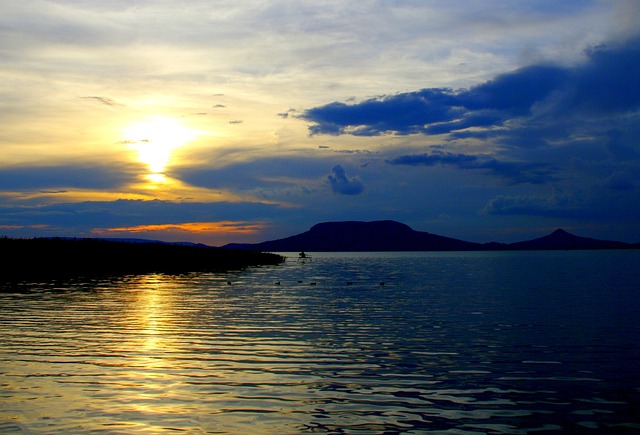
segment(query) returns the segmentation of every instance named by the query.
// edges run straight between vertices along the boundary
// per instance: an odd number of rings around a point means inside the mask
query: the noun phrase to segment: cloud
[[[284,119],[288,118],[296,113],[298,111],[295,109],[291,108],[285,112],[277,113],[277,117],[278,116]]]
[[[388,96],[373,98],[359,103],[349,104],[335,102],[305,111],[299,117],[312,123],[309,129],[312,134],[348,134],[370,136],[389,134],[403,135],[420,133],[425,134],[441,134],[473,127],[500,126],[506,120],[531,113],[532,107],[538,102],[543,100],[562,85],[567,79],[567,72],[559,67],[541,65],[528,67],[499,76],[495,79],[469,89],[455,90],[444,88],[434,88]]]
[[[458,96],[458,102],[469,111],[486,110],[493,110],[501,112],[511,117],[530,114],[534,105],[544,100],[556,90],[566,85],[568,78],[568,73],[564,68],[548,65],[533,65],[500,75],[494,79],[467,90],[459,91]]]
[[[450,165],[460,167],[469,167],[477,162],[478,158],[477,156],[461,154],[446,153],[438,153],[414,155],[407,155],[388,160],[388,163],[396,165],[402,165],[419,166],[417,165],[433,166],[437,164],[446,165]]]
[[[65,168],[0,172],[1,223],[44,229],[45,222],[69,235],[90,234],[93,228],[124,228],[185,223],[256,220],[270,222],[284,237],[320,220],[388,218],[409,221],[430,231],[430,216],[449,215],[442,227],[453,236],[480,226],[476,211],[499,193],[510,198],[543,197],[553,183],[566,187],[582,183],[589,189],[637,196],[640,117],[634,105],[635,67],[632,41],[593,46],[608,37],[638,34],[638,6],[634,0],[571,2],[491,2],[479,1],[327,2],[275,0],[246,3],[226,1],[211,14],[211,1],[89,0],[39,1],[35,9],[32,2],[0,1],[0,78],[7,84],[0,100],[4,165],[59,165]],[[142,166],[122,140],[122,129],[151,112],[183,119],[204,134],[176,152],[164,175],[179,182],[141,191]],[[258,202],[225,202],[213,205],[143,201],[131,203],[105,202],[112,199],[150,197],[219,199],[228,193]],[[486,214],[483,218],[502,229],[505,219]],[[38,202],[85,201],[89,203],[36,206]],[[346,197],[331,191],[360,192],[366,183],[366,195]],[[626,219],[637,205],[614,208]],[[329,170],[339,163],[346,171],[342,178]],[[489,176],[505,184],[498,193],[496,183],[484,183]],[[35,198],[25,192],[62,192]],[[434,144],[441,144],[441,155],[434,156]],[[618,7],[620,23],[611,14]],[[84,168],[72,169],[81,158]],[[431,170],[443,164],[448,170]]]
[[[93,100],[107,106],[118,106],[122,105],[109,98],[97,96],[87,96],[85,97],[80,97],[80,98],[88,100]]]
[[[586,59],[582,64],[572,67],[547,64],[532,65],[507,73],[468,89],[428,88],[417,91],[373,98],[354,104],[335,102],[303,111],[298,117],[310,122],[309,130],[312,135],[323,134],[339,135],[346,134],[365,136],[423,134],[444,134],[472,128],[504,127],[509,121],[538,123],[543,117],[570,116],[598,116],[632,112],[640,108],[640,39],[633,39],[622,43],[614,43],[591,48],[585,52]]]
[[[335,102],[301,112],[299,117],[309,122],[310,134],[395,137],[385,145],[386,163],[396,166],[430,167],[443,166],[495,177],[505,183],[504,195],[485,199],[484,216],[528,216],[555,219],[594,219],[622,224],[636,218],[640,209],[640,186],[636,181],[640,170],[640,37],[593,46],[584,51],[579,62],[556,64],[541,62],[500,75],[466,89],[432,88],[372,98],[359,102]],[[460,198],[461,203],[471,203],[471,198]],[[548,194],[549,188],[562,193]]]
[[[486,170],[495,175],[508,180],[511,185],[523,183],[542,184],[555,180],[554,174],[556,171],[550,164],[537,162],[516,162],[501,161],[491,158],[482,158],[474,155],[460,154],[456,154],[448,152],[436,152],[429,154],[405,155],[387,160],[387,163],[394,165],[423,166],[430,166],[439,165],[455,167],[461,169],[467,169]]]
[[[337,165],[332,168],[331,173],[327,178],[333,192],[337,194],[348,195],[357,195],[363,192],[364,186],[358,177],[348,177],[344,169],[339,165]]]
[[[0,168],[0,185],[4,190],[23,191],[31,191],[35,190],[46,191],[62,188],[89,189],[113,189],[135,181],[134,171],[127,171],[127,167],[120,167],[116,170],[111,166],[78,166],[64,165],[58,166],[44,167],[40,166]]]
[[[569,197],[563,194],[556,194],[551,196],[520,195],[516,196],[499,195],[488,202],[481,212],[486,214],[499,215],[521,215],[551,217],[578,217],[585,218],[587,214],[591,214],[587,209],[575,206],[575,199]]]
[[[523,183],[544,184],[558,179],[553,175],[556,171],[551,164],[539,162],[515,162],[499,161],[495,159],[491,159],[478,165],[477,169],[488,169],[495,175],[509,180],[509,184],[513,185]]]
[[[213,244],[230,242],[256,235],[272,222],[282,217],[282,207],[271,204],[244,202],[220,202],[216,203],[164,201],[158,200],[116,200],[114,201],[90,201],[69,203],[17,205],[4,202],[0,208],[0,229],[19,237],[50,236],[67,236],[82,237],[109,236],[115,233],[145,234],[163,240],[187,240]]]
[[[453,120],[460,114],[460,110],[455,105],[455,94],[449,89],[425,89],[420,91],[370,99],[360,103],[350,104],[335,102],[303,112],[299,117],[313,123],[309,128],[312,134],[348,134],[368,136],[374,136],[384,134],[411,134],[423,131],[424,125],[428,124]]]
[[[261,220],[271,219],[279,214],[280,207],[272,204],[241,202],[219,202],[213,203],[191,202],[179,202],[156,200],[129,200],[121,199],[113,201],[94,201],[22,206],[5,204],[0,210],[0,216],[5,223],[12,224],[39,225],[43,219],[56,225],[85,228],[139,226],[137,225],[159,225],[174,222],[198,222],[215,217],[215,221],[239,221],[249,215]]]
[[[311,180],[316,180],[326,174],[326,160],[319,161],[312,155],[308,156],[265,157],[241,162],[235,162],[219,168],[212,168],[206,164],[199,166],[193,166],[176,168],[172,171],[172,175],[190,184],[210,189],[218,189],[222,188],[245,191],[256,186],[263,188],[275,188],[284,184],[300,183]]]
[[[480,212],[483,214],[505,216],[525,216],[572,219],[605,220],[610,224],[616,224],[625,226],[632,225],[640,218],[640,209],[637,205],[640,201],[640,191],[636,182],[623,174],[614,175],[613,180],[607,180],[618,185],[607,185],[605,189],[595,189],[591,186],[573,186],[569,188],[554,188],[550,194],[534,194],[498,195],[487,202]]]
[[[571,70],[571,82],[564,88],[559,91],[562,92],[558,109],[598,116],[604,114],[629,112],[640,108],[640,86],[638,86],[640,79],[640,37],[621,43],[604,44],[587,50],[588,62],[584,65]]]
[[[235,221],[219,221],[215,222],[195,222],[177,223],[151,224],[123,227],[102,228],[93,231],[100,234],[117,233],[155,233],[160,232],[165,233],[169,232],[202,234],[200,233],[221,233],[226,235],[231,234],[235,235],[242,234],[255,234],[265,229],[265,225],[262,223]]]
[[[489,127],[502,124],[508,117],[500,111],[487,109],[483,110],[479,110],[466,114],[460,118],[452,121],[440,122],[424,127],[421,132],[424,134],[435,135],[449,133],[453,131],[458,131],[473,127]]]

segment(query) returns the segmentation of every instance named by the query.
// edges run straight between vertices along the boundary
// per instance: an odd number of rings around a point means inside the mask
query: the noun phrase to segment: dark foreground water
[[[304,264],[292,259],[282,265],[222,274],[196,274],[178,277],[151,275],[81,283],[33,284],[30,290],[0,294],[0,433],[234,433],[238,434],[353,433],[527,433],[531,432],[640,433],[640,251],[565,252],[320,254]]]

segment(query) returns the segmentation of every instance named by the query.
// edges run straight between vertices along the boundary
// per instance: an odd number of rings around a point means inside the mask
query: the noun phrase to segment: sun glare
[[[148,177],[150,181],[156,181],[163,178],[162,174],[165,170],[170,161],[173,150],[180,147],[193,140],[197,135],[196,131],[186,127],[180,122],[176,120],[167,118],[154,118],[150,120],[134,124],[124,130],[124,140],[131,148],[137,152],[137,157],[139,161],[147,166],[150,173]]]

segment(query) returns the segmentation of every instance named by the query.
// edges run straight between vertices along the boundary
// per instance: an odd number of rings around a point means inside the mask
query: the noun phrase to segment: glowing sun
[[[139,161],[147,166],[151,176],[161,177],[171,158],[173,150],[182,146],[194,139],[197,135],[197,132],[184,126],[181,122],[168,118],[154,118],[147,121],[140,122],[132,125],[124,130],[124,137],[125,141],[131,148],[137,152],[137,157]]]

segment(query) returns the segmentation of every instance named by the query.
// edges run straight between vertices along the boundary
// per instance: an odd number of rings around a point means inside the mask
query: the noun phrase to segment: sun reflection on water
[[[137,317],[135,323],[139,325],[140,348],[148,355],[153,355],[166,349],[172,346],[169,336],[169,331],[173,329],[172,320],[172,307],[173,303],[170,294],[163,288],[165,284],[161,276],[153,275],[140,276],[136,284],[138,296],[136,303]]]

